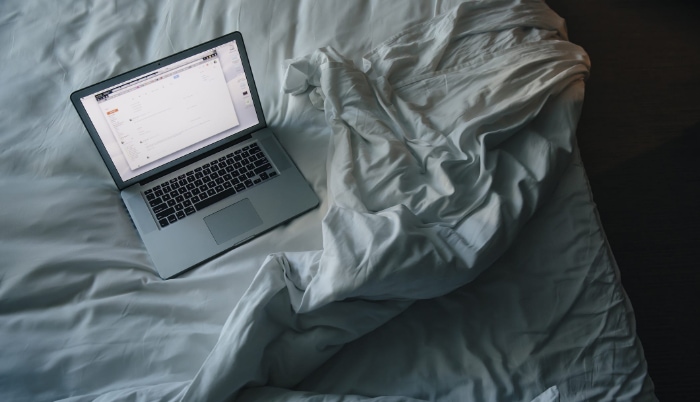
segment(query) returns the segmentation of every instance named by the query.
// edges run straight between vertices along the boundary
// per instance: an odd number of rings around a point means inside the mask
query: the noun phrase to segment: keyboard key
[[[270,164],[265,164],[259,167],[254,170],[256,174],[260,174],[269,170],[273,168],[272,167]]]
[[[169,225],[169,223],[167,219],[166,218],[158,220],[160,225],[162,229],[163,228]]]
[[[177,218],[174,214],[167,217],[169,223],[171,223],[171,224],[177,221]]]
[[[207,199],[194,204],[195,207],[198,211],[204,208],[230,196],[236,193],[236,191],[232,189],[229,189],[210,197]]]
[[[175,212],[174,208],[168,208],[156,213],[156,218],[159,219],[165,218]]]
[[[164,203],[163,203],[153,206],[152,207],[153,212],[156,214],[168,208],[166,204]]]

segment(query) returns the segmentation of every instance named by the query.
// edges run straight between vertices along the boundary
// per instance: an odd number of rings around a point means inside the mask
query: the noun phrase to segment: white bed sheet
[[[227,320],[269,254],[323,249],[321,222],[328,209],[326,158],[331,132],[322,113],[303,100],[282,93],[286,59],[307,55],[326,45],[355,60],[394,34],[453,8],[457,1],[386,2],[318,2],[302,1],[95,3],[79,1],[40,3],[7,0],[0,8],[0,206],[0,400],[120,399],[137,396],[143,400],[180,398],[215,347]],[[331,400],[354,400],[377,396],[409,397],[427,400],[531,400],[539,395],[554,400],[655,399],[640,346],[635,334],[632,310],[619,283],[614,262],[597,217],[577,152],[551,197],[521,231],[512,247],[476,280],[443,297],[417,302],[391,321],[350,344],[295,386],[296,391],[272,387],[247,388],[239,394],[241,400],[305,399],[324,394]],[[158,279],[119,199],[118,193],[67,98],[73,90],[233,30],[243,31],[268,121],[323,201],[317,209],[172,281]],[[231,366],[260,363],[236,361]]]

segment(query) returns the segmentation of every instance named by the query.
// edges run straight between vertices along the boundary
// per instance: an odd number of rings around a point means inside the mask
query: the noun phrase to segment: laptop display
[[[122,181],[127,181],[183,156],[224,139],[259,123],[236,42],[232,41],[187,58],[173,65],[169,65],[80,98],[112,162]]]

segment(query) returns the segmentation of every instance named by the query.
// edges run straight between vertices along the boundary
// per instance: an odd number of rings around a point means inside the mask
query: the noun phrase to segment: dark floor
[[[566,20],[571,41],[582,46],[590,55],[592,68],[577,134],[581,152],[604,228],[621,271],[622,283],[632,302],[637,322],[637,330],[645,351],[649,372],[661,401],[700,401],[700,332],[698,322],[700,311],[700,2],[692,1],[551,0],[547,3]]]

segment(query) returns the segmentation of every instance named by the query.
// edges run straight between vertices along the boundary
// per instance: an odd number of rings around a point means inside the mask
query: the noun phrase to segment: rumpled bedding
[[[2,132],[1,255],[5,255],[0,282],[0,397],[4,400],[295,400],[299,401],[422,400],[655,400],[629,306],[594,209],[576,147],[575,132],[590,64],[584,50],[568,41],[563,21],[541,1],[468,1],[460,4],[364,2],[347,11],[347,2],[320,4],[301,1],[239,4],[144,3],[100,11],[87,2],[64,4],[53,28],[39,30],[54,35],[43,56],[54,61],[27,74],[21,63],[40,61],[16,50],[44,44],[21,35],[56,14],[21,3],[3,5],[0,26],[10,48],[3,56]],[[176,41],[191,46],[202,40],[186,39],[188,30],[243,31],[269,122],[324,202],[320,208],[174,280],[159,281],[100,161],[67,101],[70,91],[104,77],[104,60],[110,60],[110,28],[144,41],[130,67],[162,55],[159,44]],[[99,48],[100,36],[79,39],[80,28],[107,36]],[[121,24],[104,27],[104,15],[121,15]],[[117,58],[133,53],[129,46],[116,46]],[[399,18],[399,28],[381,21]],[[320,36],[325,28],[333,34],[330,41]],[[126,65],[107,65],[116,74]]]

